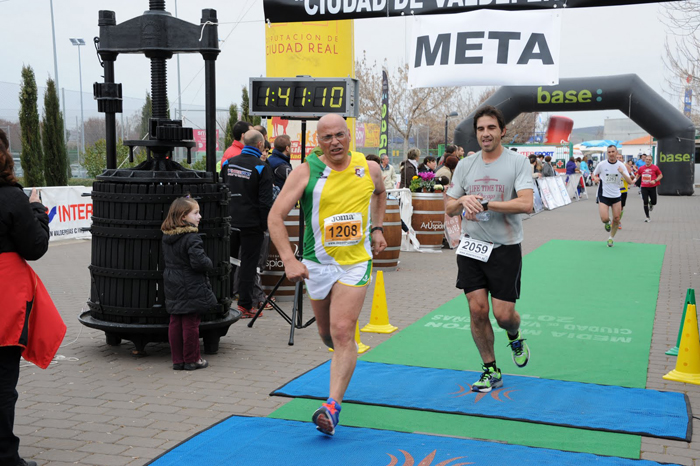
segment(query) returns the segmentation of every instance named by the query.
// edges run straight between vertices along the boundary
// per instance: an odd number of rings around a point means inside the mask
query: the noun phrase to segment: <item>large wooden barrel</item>
[[[387,243],[387,247],[383,252],[373,257],[373,267],[385,271],[395,271],[398,265],[399,259],[402,235],[399,200],[395,199],[387,199],[386,209],[385,213],[383,226],[385,239]]]
[[[412,193],[412,204],[413,208],[412,221],[412,226],[421,245],[421,248],[428,249],[441,249],[444,236],[444,218],[445,214],[443,197],[443,193]]]
[[[284,274],[284,265],[274,244],[270,241],[270,245],[266,263],[261,275],[261,280],[263,291],[267,294],[271,293],[273,289],[280,279]],[[290,242],[296,253],[299,242],[299,209],[293,209],[284,221]],[[274,296],[277,301],[293,301],[295,290],[295,284],[285,278],[278,288]]]

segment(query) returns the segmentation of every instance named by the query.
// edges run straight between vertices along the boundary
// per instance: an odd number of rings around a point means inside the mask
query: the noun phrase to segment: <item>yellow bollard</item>
[[[388,310],[383,275],[383,271],[377,271],[376,282],[373,297],[370,321],[367,325],[362,328],[362,332],[367,332],[385,334],[391,333],[398,329],[398,327],[393,326],[389,323]]]

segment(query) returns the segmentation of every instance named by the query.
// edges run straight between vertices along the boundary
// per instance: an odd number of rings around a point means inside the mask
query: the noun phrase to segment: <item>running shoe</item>
[[[501,371],[498,369],[488,368],[484,365],[482,368],[483,372],[479,380],[471,386],[472,391],[484,393],[490,392],[493,389],[503,386]]]
[[[622,229],[622,225],[620,224],[619,223],[618,230]]]
[[[649,223],[650,222],[650,218],[648,216],[645,220],[646,223]]]
[[[605,222],[604,225],[605,231],[610,232],[611,230],[611,224],[609,222]]]
[[[607,246],[609,247],[613,247],[613,239],[611,238],[610,237],[607,241]]]
[[[256,309],[247,309],[242,306],[238,305],[237,309],[241,314],[241,319],[246,319],[253,318],[255,315],[257,311]],[[263,313],[261,312],[259,317],[262,317]]]
[[[521,338],[520,331],[515,339],[509,341],[508,346],[510,346],[512,351],[512,357],[513,361],[517,366],[521,368],[526,366],[528,362],[530,357],[530,353],[528,345],[525,343],[525,339]]]
[[[653,211],[654,207],[654,205],[652,204],[649,205],[649,210],[650,212]]]
[[[341,410],[341,406],[332,398],[328,398],[327,402],[322,404],[320,408],[315,411],[312,417],[312,420],[316,426],[317,430],[329,436],[333,436],[335,432],[335,428],[339,422],[339,414]]]

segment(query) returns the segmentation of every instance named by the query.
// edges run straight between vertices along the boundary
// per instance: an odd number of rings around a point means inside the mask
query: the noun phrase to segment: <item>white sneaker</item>
[[[650,218],[648,216],[645,220],[646,223],[649,223],[650,222]]]

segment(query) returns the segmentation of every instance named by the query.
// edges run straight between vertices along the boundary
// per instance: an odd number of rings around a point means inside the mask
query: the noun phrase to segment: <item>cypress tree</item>
[[[40,187],[44,185],[44,180],[42,160],[43,160],[37,104],[37,97],[38,93],[34,73],[31,67],[27,66],[23,66],[21,74],[22,80],[20,91],[20,111],[19,115],[21,131],[22,152],[21,153],[21,164],[24,171],[24,184],[29,187]]]
[[[261,124],[261,118],[258,116],[253,116],[249,114],[249,96],[247,87],[243,86],[242,91],[242,99],[241,112],[242,110],[241,120],[249,122],[253,126]]]
[[[149,122],[152,115],[152,102],[151,98],[150,93],[146,92],[146,99],[141,111],[141,119],[139,127],[139,137],[142,138],[149,133]]]
[[[140,138],[143,138],[148,133],[150,138],[150,120],[153,116],[152,107],[152,100],[149,92],[147,92],[144,104],[141,111],[141,118],[140,122],[139,127]],[[169,100],[166,96],[166,105],[167,109],[166,118],[169,119],[171,118],[170,113],[170,107]]]
[[[59,107],[59,100],[54,81],[50,77],[47,81],[47,87],[44,99],[44,115],[42,123],[42,137],[44,152],[43,164],[46,186],[63,186],[67,185],[68,173],[68,163],[67,154],[64,137],[64,122]]]
[[[226,126],[225,133],[225,138],[224,147],[226,148],[230,147],[233,142],[233,134],[232,136],[233,127],[238,120],[238,109],[236,104],[231,104],[229,108],[229,118]]]

